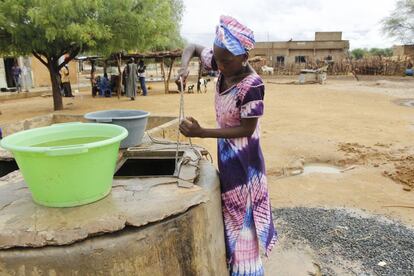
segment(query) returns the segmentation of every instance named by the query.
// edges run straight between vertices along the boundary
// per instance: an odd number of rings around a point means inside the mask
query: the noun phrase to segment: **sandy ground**
[[[414,130],[414,108],[403,104],[406,99],[414,98],[414,78],[364,78],[359,83],[351,78],[338,78],[328,80],[327,84],[297,85],[282,84],[287,78],[266,79],[265,115],[261,120],[262,138],[261,142],[266,161],[270,194],[273,206],[278,208],[298,206],[315,207],[345,207],[362,209],[374,214],[380,214],[410,226],[414,226],[414,199],[414,150],[413,140]],[[117,108],[133,108],[146,110],[157,115],[178,115],[179,94],[163,94],[161,83],[153,83],[148,97],[138,97],[135,102],[125,98],[92,98],[87,91],[81,92],[73,99],[64,99],[65,110],[60,113],[82,114],[89,111]],[[52,112],[52,97],[38,97],[16,100],[0,101],[0,124]],[[207,94],[185,94],[185,115],[195,117],[203,127],[215,127],[213,83],[209,83]],[[343,172],[336,174],[327,174],[317,173],[305,175],[294,175],[309,163],[324,163],[338,166]],[[279,266],[287,258],[299,264],[303,261],[302,253],[281,254],[277,249],[274,254],[278,255],[268,267]],[[194,139],[193,142],[205,146],[216,158],[216,143],[214,139]]]

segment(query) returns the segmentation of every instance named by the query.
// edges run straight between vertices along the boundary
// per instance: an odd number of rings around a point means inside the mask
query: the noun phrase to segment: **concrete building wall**
[[[393,56],[401,56],[399,57],[407,56],[413,59],[414,59],[414,45],[396,45],[394,46],[393,47]]]
[[[315,35],[315,41],[295,41],[273,42],[260,42],[256,43],[256,47],[250,52],[250,57],[259,56],[266,57],[269,66],[275,66],[283,60],[285,65],[296,64],[300,56],[301,61],[305,60],[307,61],[325,60],[329,58],[334,61],[339,61],[346,58],[349,47],[349,40],[341,40],[342,36],[342,32],[317,32]]]
[[[315,40],[318,41],[333,41],[337,40],[338,41],[342,40],[342,32],[315,32]]]
[[[7,86],[6,78],[6,74],[5,69],[4,62],[3,58],[0,58],[0,88],[6,88]]]
[[[47,87],[51,86],[51,84],[50,75],[48,70],[45,65],[42,64],[37,58],[33,57],[31,57],[31,61],[33,76],[33,83],[35,87]],[[76,83],[77,83],[78,79],[77,70],[77,62],[71,61],[69,64],[70,80],[72,84],[72,85]]]
[[[268,66],[275,66],[278,62],[278,57],[282,57],[283,57],[285,65],[296,63],[295,60],[297,56],[304,56],[308,62],[312,61],[321,60],[327,60],[329,56],[333,61],[340,61],[347,57],[347,50],[337,49],[292,49],[288,50],[276,49],[272,49],[268,50],[264,49],[261,49],[254,52],[254,56],[259,56],[266,57],[268,61]],[[279,62],[281,61],[279,58]]]
[[[32,56],[28,57],[23,57],[21,56],[16,59],[21,69],[25,63],[30,69],[29,75],[29,80],[25,80],[30,84],[28,88],[39,87],[50,87],[51,85],[50,76],[49,72],[45,66],[36,58]],[[0,58],[0,88],[4,87],[4,89],[8,87],[6,79],[5,64],[3,58]],[[69,63],[70,79],[72,84],[77,83],[78,79],[77,69],[78,63],[73,61]],[[23,75],[22,80],[23,82]]]

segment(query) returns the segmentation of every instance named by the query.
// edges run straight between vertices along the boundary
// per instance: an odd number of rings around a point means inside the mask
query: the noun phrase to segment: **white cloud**
[[[369,47],[376,47],[383,48],[392,46],[394,42],[381,33],[381,19],[389,15],[395,4],[395,0],[316,0],[312,1],[300,0],[259,0],[255,1],[237,0],[183,0],[186,7],[183,18],[181,34],[189,41],[209,46],[213,42],[215,28],[222,13],[233,16],[253,30],[257,41],[276,40],[288,40],[292,38],[296,40],[313,40],[315,31],[343,31],[343,39],[350,40],[350,48]]]

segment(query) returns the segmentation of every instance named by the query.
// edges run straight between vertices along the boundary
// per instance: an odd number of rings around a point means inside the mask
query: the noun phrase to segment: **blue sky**
[[[315,0],[311,1],[301,0],[258,0],[254,1],[236,0],[184,0],[185,8],[182,24],[181,34],[187,41],[209,46],[213,42],[215,28],[221,14],[231,15],[253,30],[257,41],[282,41],[291,39],[298,40],[313,40],[315,31],[343,31],[343,39],[350,40],[350,49],[364,47],[370,48],[375,47],[383,48],[399,43],[391,39],[381,32],[381,19],[389,15],[394,8],[396,1],[392,0]]]

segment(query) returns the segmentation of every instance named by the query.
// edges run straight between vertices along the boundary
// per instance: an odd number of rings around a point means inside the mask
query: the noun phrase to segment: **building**
[[[393,56],[402,57],[408,57],[412,59],[414,59],[414,45],[397,45],[393,46]]]
[[[250,57],[259,56],[265,57],[268,61],[268,65],[275,67],[275,66],[279,66],[295,64],[304,64],[309,62],[313,62],[326,60],[339,61],[347,57],[349,48],[349,40],[342,40],[342,32],[315,32],[315,40],[311,41],[297,41],[291,40],[284,42],[257,42],[254,49],[250,53]]]
[[[50,75],[48,70],[38,59],[33,56],[24,57],[21,56],[17,57],[0,57],[0,88],[11,88],[15,87],[12,75],[12,67],[16,62],[22,70],[22,87],[25,91],[25,88],[29,89],[37,87],[51,87]],[[72,60],[69,64],[70,78],[72,84],[77,83],[78,79],[77,70],[77,63]],[[23,70],[24,66],[26,68]]]

